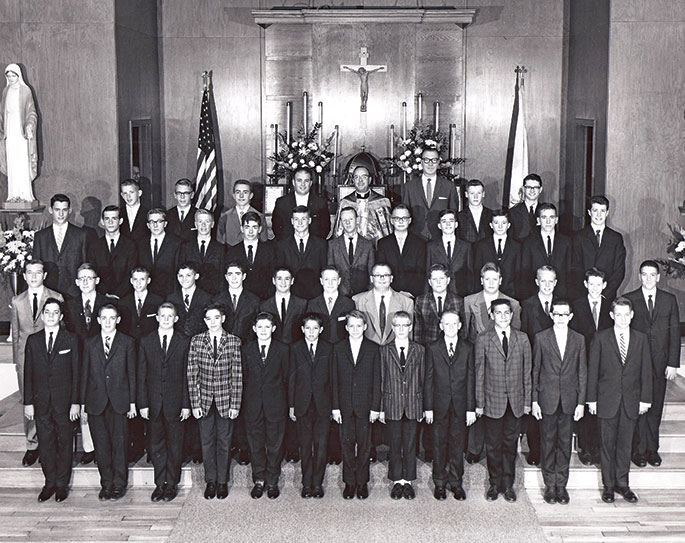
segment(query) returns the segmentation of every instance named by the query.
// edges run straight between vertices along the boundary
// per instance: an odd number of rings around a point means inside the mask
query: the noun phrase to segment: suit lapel
[[[495,330],[491,333],[491,340],[500,354],[501,354],[505,361],[507,357],[504,352],[503,349],[500,339]],[[510,352],[511,350],[511,343],[510,341],[509,350]]]

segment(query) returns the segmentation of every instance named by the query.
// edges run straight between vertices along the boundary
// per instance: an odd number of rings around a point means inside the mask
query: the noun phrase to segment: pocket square
[[[438,196],[439,201],[440,200],[445,200],[449,198],[442,196]]]
[[[151,313],[153,314],[147,314],[146,317],[149,318],[155,318],[157,314],[155,313]]]
[[[67,350],[62,350],[57,353],[59,354],[67,354],[72,351],[70,350],[72,349],[65,349]]]
[[[339,316],[337,319],[338,322],[346,321],[347,317],[345,316]]]

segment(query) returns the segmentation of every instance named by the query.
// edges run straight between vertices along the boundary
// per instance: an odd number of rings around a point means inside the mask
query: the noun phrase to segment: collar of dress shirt
[[[132,206],[126,205],[126,212],[129,219],[129,222],[132,223],[135,219],[137,215],[139,209],[141,205],[139,201],[136,205]]]
[[[81,295],[81,307],[84,308],[87,301],[90,301],[91,309],[94,312],[96,293],[94,292],[87,296]]]
[[[361,194],[361,193],[355,191],[355,196],[357,199],[358,200],[368,200],[370,196],[371,192],[370,190],[365,193]]]
[[[446,248],[447,246],[447,242],[451,242],[451,246],[453,252],[456,241],[456,235],[454,234],[450,235],[452,236],[447,236],[443,234],[442,237],[442,242],[444,247]]]
[[[345,246],[349,246],[350,239],[352,239],[354,249],[355,247],[355,250],[357,245],[358,235],[356,231],[351,238],[346,234],[344,234],[345,240]]]
[[[443,310],[444,310],[446,303],[447,292],[446,291],[442,293],[437,293],[433,291],[433,297],[435,301],[436,305],[438,305],[438,297],[441,297],[442,299]]]
[[[200,247],[202,241],[206,241],[205,242],[206,249],[211,241],[211,235],[203,236],[198,235],[197,238],[198,247]]]
[[[295,232],[294,237],[299,250],[299,244],[300,240],[302,240],[306,248],[308,242],[309,236],[310,238],[309,233],[307,233],[303,236],[298,236]]]
[[[542,293],[538,292],[538,298],[543,308],[544,308],[545,302],[549,302],[549,307],[550,313],[552,309],[551,306],[553,295],[548,296],[544,296]]]
[[[290,293],[284,295],[276,291],[275,295],[275,299],[278,311],[280,311],[281,301],[283,299],[285,299],[286,303],[286,309],[288,305],[290,297]]]
[[[181,290],[182,296],[185,300],[185,296],[187,295],[189,296],[191,301],[192,301],[194,294],[196,290],[196,285],[193,285],[191,288],[187,289],[182,288]]]
[[[111,333],[109,334],[105,334],[105,333],[101,331],[101,340],[104,346],[105,339],[107,337],[111,338],[110,339],[110,349],[113,344],[114,339],[117,332],[116,329]]]
[[[118,231],[112,235],[108,233],[105,233],[105,237],[108,248],[111,240],[114,240],[115,247],[118,243],[118,241],[120,237],[120,232]]]
[[[376,308],[379,308],[381,300],[381,296],[384,296],[384,300],[386,307],[386,315],[389,305],[392,294],[392,289],[390,289],[386,292],[382,294],[373,288],[375,304]]]
[[[160,342],[160,344],[162,343],[164,335],[165,336],[167,336],[167,349],[170,344],[172,336],[173,336],[173,327],[171,330],[167,331],[162,331],[159,327],[158,330],[158,334]]]
[[[221,332],[217,333],[214,333],[210,332],[210,340],[213,345],[214,339],[216,336],[217,344],[217,345],[220,344],[221,340],[223,334]]]
[[[160,235],[156,236],[151,236],[150,241],[150,245],[152,249],[154,246],[154,240],[157,239],[158,241],[158,250],[160,249],[165,237],[165,232],[163,231]]]
[[[329,302],[329,297],[331,300],[331,305],[333,306],[337,300],[338,295],[338,291],[336,290],[335,292],[330,294],[325,292],[323,294],[324,300],[327,305]]]
[[[256,254],[257,248],[259,241],[258,239],[253,241],[248,241],[244,239],[243,240],[244,247],[245,249],[246,254],[248,250],[249,245],[253,247],[253,254]]]
[[[591,311],[594,302],[598,302],[598,311],[601,306],[603,300],[601,296],[599,298],[595,299],[593,298],[588,294],[587,298],[590,306]]]
[[[421,177],[422,178],[422,182],[424,190],[429,178],[433,186],[433,190],[435,187],[436,176],[435,175],[431,176],[430,177],[424,174],[423,173]]]
[[[603,236],[606,225],[599,226],[599,227],[593,224],[590,225],[595,236],[596,236],[596,232],[599,231],[600,233],[600,237],[603,241]]]
[[[66,232],[67,226],[68,226],[68,222],[63,223],[65,224],[59,225],[58,225],[55,223],[52,224],[53,232],[59,231]]]
[[[240,296],[242,293],[244,289],[242,287],[238,289],[234,289],[230,287],[229,288],[229,294],[231,297],[231,298],[235,295],[238,300],[239,300]]]
[[[489,309],[492,302],[496,299],[501,297],[501,293],[499,291],[495,294],[489,294],[483,291],[484,300],[487,308]]]
[[[183,208],[177,205],[177,212],[179,220],[180,222],[181,218],[181,213],[184,213],[183,217],[184,219],[188,217],[190,210],[192,206],[188,205],[187,207]]]
[[[262,346],[264,346],[267,353],[268,354],[269,349],[271,341],[270,338],[268,341],[264,341],[260,340],[257,341],[258,345],[258,349],[260,352],[261,353]]]
[[[295,194],[295,200],[296,206],[301,206],[299,205],[308,206],[309,196],[309,192],[308,194],[303,196],[296,193]]]
[[[409,340],[407,339],[400,340],[396,338],[395,338],[394,342],[399,356],[400,352],[400,348],[404,348],[405,356],[409,356],[408,355]]]
[[[506,327],[508,328],[503,329],[495,325],[495,330],[499,339],[500,343],[502,340],[502,331],[506,332],[506,336],[509,341],[511,340],[511,326]]]
[[[555,324],[552,328],[554,333],[557,340],[558,341],[563,340],[565,341],[568,335],[568,326],[563,326],[557,327]]]
[[[53,334],[53,341],[55,340],[60,329],[59,325],[51,327],[46,327],[44,328],[46,340],[46,343],[49,337],[50,332],[54,333]]]
[[[444,338],[445,345],[449,354],[449,348],[450,344],[452,345],[454,350],[456,351],[457,346],[458,342],[458,336],[454,338],[447,338],[445,335]]]
[[[648,290],[643,287],[641,287],[642,292],[646,303],[648,302],[648,296],[652,295],[652,302],[655,303],[656,295],[657,291],[656,286],[654,289]]]
[[[495,246],[495,248],[497,248],[499,240],[501,239],[502,241],[503,247],[506,246],[507,236],[506,234],[502,236],[493,234],[493,238]]]
[[[543,243],[546,249],[547,243],[547,237],[549,236],[551,239],[552,244],[554,244],[555,236],[555,231],[554,228],[551,232],[547,233],[540,230],[540,234],[543,241]]]
[[[310,342],[307,340],[305,340],[307,344],[307,349],[309,352],[310,346],[312,347],[314,352],[316,352],[318,341],[319,340],[313,341],[315,342]]]
[[[35,289],[29,288],[28,289],[29,300],[32,304],[33,298],[33,294],[36,293],[39,301],[42,297],[44,292],[44,286],[41,285],[41,286]]]
[[[398,244],[404,244],[407,238],[408,232],[399,232],[395,231],[394,234],[397,240]]]
[[[140,300],[142,305],[144,305],[148,293],[147,289],[139,293],[137,292],[134,293],[134,300],[137,308],[138,300]]]
[[[626,349],[628,348],[630,335],[630,327],[624,328],[626,329],[619,330],[617,326],[614,326],[614,330],[616,341],[620,348],[620,345],[619,336],[623,334],[626,345]]]

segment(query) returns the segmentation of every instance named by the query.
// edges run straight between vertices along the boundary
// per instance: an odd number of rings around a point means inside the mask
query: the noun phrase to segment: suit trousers
[[[659,448],[659,429],[663,413],[664,403],[667,381],[663,372],[659,376],[654,371],[652,380],[653,386],[653,398],[651,406],[646,414],[640,415],[637,423],[633,441],[633,451],[644,455],[648,452],[657,452]]]
[[[351,413],[343,416],[339,431],[342,450],[343,474],[343,483],[355,486],[359,486],[369,483],[369,474],[371,439],[371,426],[368,416],[361,416]]]
[[[417,431],[416,448],[417,457],[419,455],[421,446],[423,446],[425,456],[432,455],[434,446],[433,433],[432,425],[427,424],[425,420],[418,423]]]
[[[292,454],[296,454],[299,450],[299,442],[297,428],[297,424],[288,417],[286,421],[286,426],[284,440],[284,450],[288,453]]]
[[[416,437],[418,424],[416,420],[409,419],[404,415],[401,420],[386,420],[387,431],[387,435],[389,446],[388,478],[392,481],[398,481],[403,479],[408,481],[412,481],[416,479]]]
[[[226,484],[229,479],[230,455],[230,445],[234,423],[233,419],[221,417],[217,409],[216,404],[213,400],[210,410],[200,418],[198,422],[200,434],[206,483],[212,483]]]
[[[479,417],[475,423],[468,427],[468,434],[467,453],[477,456],[481,456],[485,447],[485,426],[484,417]]]
[[[560,403],[554,414],[544,414],[539,422],[541,437],[540,443],[541,449],[541,468],[545,486],[552,488],[565,488],[568,482],[573,430],[573,414],[564,414]]]
[[[522,416],[522,423],[525,429],[530,456],[539,458],[541,453],[541,433],[540,422],[530,414]]]
[[[40,461],[45,480],[45,486],[51,488],[65,488],[69,485],[72,469],[72,441],[74,424],[69,418],[69,413],[56,413],[51,407],[48,413],[40,414],[36,413],[35,419],[38,438],[41,444],[40,453]]]
[[[485,421],[485,438],[487,449],[487,462],[490,484],[495,485],[502,491],[513,486],[515,475],[515,464],[517,452],[517,444],[520,432],[520,417],[515,417],[508,402],[505,412],[501,418],[483,417]]]
[[[30,420],[22,416],[23,422],[24,434],[26,438],[26,446],[27,450],[34,450],[38,448],[39,442],[36,426],[36,419]],[[24,399],[24,360],[22,360],[18,363],[15,362],[20,398]],[[16,337],[14,341],[18,341]]]
[[[128,420],[125,414],[119,414],[114,411],[109,400],[101,415],[88,415],[88,421],[94,441],[96,457],[102,488],[126,488],[128,479],[127,446],[127,438]]]
[[[444,487],[448,481],[453,488],[462,482],[464,470],[464,447],[466,440],[467,431],[465,415],[456,414],[451,403],[444,417],[436,418],[432,424],[433,444],[433,453],[432,476],[436,487]]]
[[[240,450],[241,451],[249,451],[249,446],[245,418],[242,412],[241,412],[235,421],[234,429],[232,439],[231,448]]]
[[[191,416],[186,422],[183,445],[183,455],[187,457],[190,456],[195,456],[200,457],[202,453],[199,426],[199,421]]]
[[[601,444],[601,469],[603,486],[609,489],[620,487],[624,488],[629,486],[628,477],[630,467],[632,447],[632,438],[637,420],[628,417],[623,400],[622,401],[615,416],[611,418],[598,418]]]
[[[180,480],[182,460],[182,451],[185,423],[178,418],[167,419],[161,411],[157,416],[149,421],[150,443],[150,453],[154,471],[155,485],[161,486],[165,483],[171,487],[176,487]]]
[[[340,433],[339,425],[331,420],[330,422],[327,448],[328,452],[328,458],[339,463],[342,459],[342,455]]]
[[[322,487],[327,461],[327,448],[330,414],[321,415],[318,411],[312,398],[306,412],[302,415],[298,416],[296,421],[300,446],[302,477],[302,487]]]
[[[600,449],[599,426],[597,415],[590,415],[586,408],[586,413],[579,421],[575,423],[577,436],[578,436],[578,448],[589,453],[594,454],[598,453]]]
[[[285,417],[277,420],[270,420],[265,417],[262,409],[256,419],[244,419],[249,447],[253,482],[262,481],[271,486],[277,485],[280,477],[286,421]]]
[[[141,456],[146,449],[146,421],[140,417],[136,417],[128,420],[128,448],[132,457],[136,457]]]

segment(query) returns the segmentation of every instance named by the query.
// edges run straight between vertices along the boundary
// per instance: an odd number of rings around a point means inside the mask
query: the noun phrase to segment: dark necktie
[[[286,312],[286,303],[285,298],[282,298],[281,303],[281,321],[284,322],[285,322]]]
[[[184,300],[184,304],[186,312],[190,311],[189,310],[190,304],[190,299],[188,294],[185,294]]]
[[[650,317],[651,318],[653,317],[654,307],[653,298],[652,294],[648,295],[648,309]]]
[[[299,242],[299,251],[301,255],[303,255],[305,251],[305,248],[304,243],[302,239],[300,239]]]
[[[32,308],[33,318],[34,322],[36,320],[38,312],[38,302],[37,293],[34,293],[33,296]]]
[[[54,340],[53,336],[54,332],[50,332],[49,335],[47,347],[48,354],[51,354],[52,350],[53,350]]]
[[[602,231],[598,230],[596,232],[596,238],[598,246],[598,248],[601,244],[601,232]]]
[[[384,300],[385,296],[381,296],[381,299],[379,307],[379,317],[381,334],[384,334],[384,331],[386,323],[386,308]]]
[[[551,236],[548,235],[547,238],[547,253],[548,257],[551,257],[552,255],[552,247]]]
[[[549,301],[545,301],[545,304],[544,309],[547,316],[548,314],[548,317],[550,313],[549,309]]]
[[[598,329],[598,321],[599,317],[598,312],[598,303],[599,302],[596,301],[592,302],[593,307],[592,308],[592,314],[595,327],[595,329]]]
[[[448,352],[450,358],[452,358],[454,355],[454,344],[450,342]]]
[[[91,305],[90,300],[86,300],[84,307],[84,315],[87,328],[88,326],[89,328],[92,318],[92,309]]]
[[[107,336],[105,337],[104,346],[104,351],[105,357],[108,357],[110,352],[111,344],[111,336]]]
[[[232,301],[233,309],[236,310],[237,308],[237,297],[234,293],[232,296]]]
[[[213,339],[213,348],[214,360],[216,361],[218,357],[218,345],[217,336],[214,336]]]
[[[114,238],[111,238],[110,241],[110,245],[109,247],[110,253],[113,253],[115,249],[115,247]]]
[[[159,247],[158,242],[158,238],[155,238],[154,242],[153,255],[153,259],[152,257],[153,263],[156,261],[158,254]]]
[[[438,296],[438,315],[441,316],[443,312],[443,307],[442,296]]]
[[[450,262],[452,258],[452,254],[451,241],[448,241],[447,244],[447,257]]]
[[[182,209],[180,212],[180,223],[183,223],[185,217],[185,213]]]
[[[309,352],[312,362],[314,359],[314,353],[313,344],[310,343],[309,346]]]
[[[426,188],[426,200],[429,206],[432,202],[433,197],[432,188],[432,181],[431,179],[427,179]]]
[[[535,225],[536,221],[535,213],[535,209],[533,205],[531,205],[529,209],[529,217],[530,223],[531,225]]]
[[[203,240],[201,242],[200,252],[202,257],[204,258],[206,254],[206,242],[207,241]]]
[[[253,247],[252,245],[248,245],[247,259],[248,261],[249,266],[252,267],[254,263],[254,256]]]
[[[142,310],[142,300],[139,298],[138,297],[137,304],[137,313],[138,317],[140,317]]]
[[[506,358],[507,355],[508,357],[508,350],[509,346],[508,337],[507,339],[506,331],[502,331],[502,347]]]
[[[165,354],[167,353],[168,343],[167,344],[168,339],[166,333],[162,338],[162,349]]]
[[[267,356],[266,350],[266,346],[262,344],[261,348],[260,357],[261,355],[261,360],[262,364],[264,364]]]
[[[351,237],[349,241],[348,253],[348,257],[350,266],[352,266],[354,258],[354,253],[353,240]]]
[[[502,239],[500,238],[498,239],[497,256],[498,260],[500,260],[501,259],[503,254],[502,243]]]
[[[405,350],[405,347],[400,347],[400,354],[399,358],[401,369],[404,370],[406,365],[406,358],[404,350]]]

